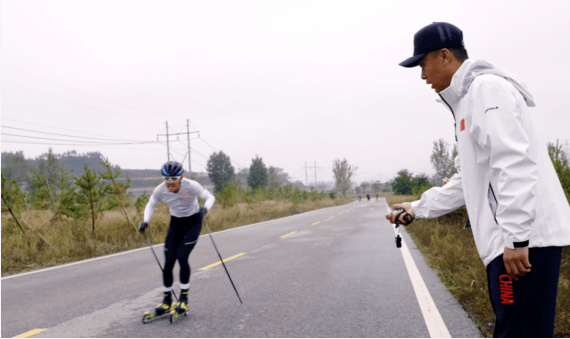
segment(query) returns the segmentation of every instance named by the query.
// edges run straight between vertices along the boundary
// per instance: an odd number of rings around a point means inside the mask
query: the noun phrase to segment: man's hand
[[[447,177],[446,177],[442,179],[442,184],[445,185],[449,182],[450,179]]]
[[[144,222],[140,222],[139,225],[138,230],[139,228],[139,232],[143,233],[148,226],[148,223]]]
[[[530,272],[531,265],[529,261],[529,249],[527,248],[512,249],[505,247],[504,254],[504,262],[507,273],[515,280],[518,280],[518,276],[523,276]]]
[[[205,217],[205,216],[207,213],[208,212],[206,208],[205,207],[201,207],[203,208],[200,208],[200,214],[203,221]]]
[[[404,220],[404,216],[407,214],[412,218],[412,221],[415,220],[415,213],[414,213],[410,202],[405,202],[401,204],[396,204],[393,206],[394,210],[400,209],[404,209],[407,213],[404,213],[400,216],[399,220],[399,224],[407,226],[409,224]],[[392,212],[385,215],[385,216],[390,222],[394,224],[399,213],[394,211],[392,211]]]

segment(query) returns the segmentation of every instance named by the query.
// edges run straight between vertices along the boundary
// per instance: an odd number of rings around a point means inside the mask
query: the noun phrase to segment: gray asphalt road
[[[382,200],[363,201],[215,233],[215,240],[223,258],[246,252],[246,254],[225,263],[244,303],[240,304],[221,264],[204,271],[197,270],[219,261],[210,241],[205,235],[201,237],[190,258],[192,268],[189,315],[172,324],[166,319],[143,325],[141,321],[143,312],[154,308],[162,298],[161,276],[157,263],[147,248],[2,279],[2,337],[11,337],[35,329],[46,329],[35,337],[430,337],[400,251],[395,246],[393,228],[383,216],[386,211],[386,203]],[[480,337],[477,328],[427,265],[405,231],[403,236],[447,328],[453,337]],[[157,254],[162,258],[162,245],[156,245]]]

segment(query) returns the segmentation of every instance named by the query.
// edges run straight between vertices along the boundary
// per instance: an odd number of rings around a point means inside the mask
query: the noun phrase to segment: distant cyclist
[[[361,196],[359,194],[358,199],[359,203],[361,200]]]
[[[365,195],[367,196],[368,201],[370,201],[370,194]]]
[[[203,217],[212,207],[215,201],[214,196],[194,180],[183,178],[183,168],[181,164],[175,161],[168,161],[162,166],[161,171],[165,181],[156,187],[144,211],[144,221],[139,224],[139,229],[142,233],[148,226],[156,206],[161,201],[169,206],[171,219],[164,246],[165,261],[163,273],[164,295],[162,303],[156,308],[155,313],[159,315],[168,312],[175,306],[177,312],[187,311],[188,305],[188,296],[190,273],[189,256],[197,241],[201,231]],[[173,305],[171,296],[173,281],[173,268],[177,259],[180,266],[180,286],[181,292],[178,304]],[[204,208],[200,208],[197,197],[205,200]]]

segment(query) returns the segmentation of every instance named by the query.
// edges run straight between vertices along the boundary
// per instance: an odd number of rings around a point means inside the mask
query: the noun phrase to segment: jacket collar
[[[468,72],[469,72],[475,62],[468,59],[463,62],[463,63],[453,76],[450,85],[445,89],[439,93],[442,99],[454,109],[457,104],[461,98],[466,94],[463,93],[464,85],[464,81]]]
[[[497,76],[502,77],[513,84],[516,89],[521,93],[529,107],[532,107],[536,105],[534,99],[523,81],[505,69],[495,67],[489,63],[481,60],[475,61],[469,59],[463,62],[463,63],[453,76],[449,87],[439,93],[439,94],[453,109],[457,104],[468,92],[471,84],[477,76],[485,74],[493,74]]]

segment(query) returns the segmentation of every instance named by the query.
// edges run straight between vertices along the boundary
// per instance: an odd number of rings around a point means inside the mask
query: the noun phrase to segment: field
[[[486,270],[477,252],[470,228],[462,229],[467,220],[467,213],[464,207],[439,218],[419,220],[405,228],[410,235],[430,266],[435,270],[442,281],[477,325],[485,337],[492,337],[495,319],[488,292]],[[555,326],[555,337],[570,337],[570,245],[563,248],[562,260],[557,302]],[[387,199],[390,206],[397,203],[416,200],[418,197],[406,196],[388,196]]]

